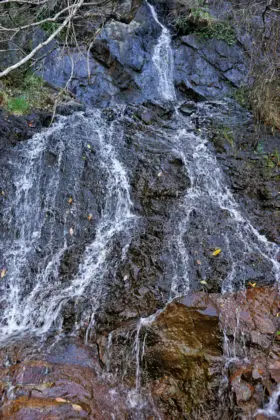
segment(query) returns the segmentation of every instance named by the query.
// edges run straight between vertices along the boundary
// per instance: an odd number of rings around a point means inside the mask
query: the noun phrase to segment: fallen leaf
[[[68,203],[71,204],[73,203],[73,198],[71,197],[68,198]]]
[[[201,265],[201,261],[200,260],[196,260],[196,264],[199,265]]]
[[[7,269],[4,267],[1,271],[0,277],[3,278],[5,277],[7,273]]]
[[[74,229],[72,227],[69,229],[69,233],[72,237],[74,233]]]
[[[62,398],[55,398],[55,401],[65,403],[63,402],[67,402],[68,401]]]
[[[213,251],[212,256],[218,256],[221,252],[222,251],[221,248],[216,248],[214,252]]]
[[[89,222],[90,221],[91,221],[93,217],[92,214],[88,214],[87,218]]]
[[[279,311],[276,315],[276,317],[279,317],[280,315]]]
[[[256,282],[252,283],[253,282],[249,282],[249,285],[254,288],[255,286],[256,288]]]
[[[5,191],[2,190],[1,193],[2,197],[3,196],[5,195]]]
[[[163,174],[163,172],[161,171],[156,175],[159,177],[161,177]]]
[[[76,404],[72,404],[72,408],[77,411],[82,411],[82,407],[80,405]]]
[[[199,282],[203,285],[207,285],[207,282],[204,280],[203,280]]]
[[[91,145],[89,144],[87,144],[87,148],[90,149],[91,149]]]

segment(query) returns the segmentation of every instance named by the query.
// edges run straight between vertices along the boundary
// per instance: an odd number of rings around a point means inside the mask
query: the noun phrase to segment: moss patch
[[[13,114],[22,115],[27,114],[32,109],[37,109],[50,110],[53,108],[55,97],[55,91],[50,87],[39,77],[30,72],[23,75],[22,73],[20,77],[15,76],[6,78],[1,81],[0,90],[0,105]]]

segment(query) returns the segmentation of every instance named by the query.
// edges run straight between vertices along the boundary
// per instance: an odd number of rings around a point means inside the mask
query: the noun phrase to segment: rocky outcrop
[[[164,418],[187,417],[191,419],[206,418],[212,419],[219,418],[229,419],[237,417],[254,419],[258,409],[264,407],[280,382],[279,372],[280,362],[279,319],[280,303],[278,287],[262,288],[251,287],[247,291],[224,295],[201,293],[191,293],[179,301],[170,303],[154,318],[142,323],[140,333],[133,335],[128,326],[115,331],[110,343],[110,351],[108,355],[107,340],[99,340],[99,352],[104,363],[112,369],[118,364],[115,358],[122,355],[120,337],[130,337],[135,354],[135,362],[139,362],[138,370],[142,389],[137,391],[144,393],[150,391]],[[127,366],[125,381],[133,384],[133,366]],[[265,409],[262,418],[271,418],[265,416]]]

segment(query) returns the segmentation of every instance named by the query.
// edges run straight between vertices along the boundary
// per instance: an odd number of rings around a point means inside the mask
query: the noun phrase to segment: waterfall
[[[93,109],[60,118],[52,127],[15,146],[11,152],[6,171],[11,175],[9,193],[2,206],[6,230],[1,232],[0,255],[3,262],[0,286],[0,341],[2,345],[29,335],[45,338],[54,333],[60,338],[64,331],[72,335],[84,333],[86,344],[90,344],[91,332],[96,328],[100,365],[105,366],[102,379],[113,378],[116,383],[121,376],[129,375],[129,389],[125,394],[128,410],[133,411],[133,419],[147,419],[146,412],[157,418],[162,417],[153,406],[152,395],[146,385],[150,379],[142,366],[153,362],[147,350],[157,339],[158,329],[153,330],[153,324],[171,302],[184,296],[190,291],[210,288],[213,274],[215,286],[223,293],[246,289],[249,280],[257,281],[264,274],[268,283],[280,281],[279,247],[257,231],[232,193],[205,131],[197,129],[192,119],[181,114],[173,82],[173,57],[170,31],[160,22],[154,6],[147,4],[154,22],[161,30],[147,66],[153,65],[150,80],[157,76],[157,89],[161,112],[169,115],[162,124],[155,122],[161,119],[160,112],[155,111],[157,104],[134,107],[115,105],[115,109]],[[224,330],[224,359],[249,358],[244,337],[244,349],[238,347],[241,330],[240,314],[237,310],[228,316],[237,318],[234,336],[229,338]],[[260,413],[277,417],[279,389],[272,396],[269,403]],[[105,300],[111,290],[116,291],[116,296],[124,297],[119,306]],[[74,313],[70,332],[66,329],[64,312],[72,309]],[[114,365],[115,349],[122,348],[120,356],[126,362]],[[174,187],[172,176],[179,178],[185,176],[181,189]],[[223,260],[222,273],[212,272],[212,265]],[[174,168],[169,161],[177,160],[173,174],[163,170],[160,165]],[[161,251],[149,254],[154,240]],[[198,115],[201,107],[207,107],[205,103],[193,105]],[[165,142],[172,159],[165,161]],[[69,252],[74,263],[67,272]],[[147,299],[147,304],[138,306],[137,299]],[[167,182],[161,192],[157,181]],[[161,142],[158,148],[152,142],[159,137]],[[148,112],[146,121],[139,113]],[[132,300],[126,299],[126,294],[131,293]],[[95,326],[96,318],[100,313],[99,323]],[[142,143],[136,139],[139,131]],[[166,385],[158,381],[158,388]],[[166,204],[166,212],[160,209]],[[148,160],[145,147],[149,150]]]
[[[156,23],[160,26],[161,30],[161,34],[153,51],[152,60],[158,75],[158,93],[161,98],[166,101],[176,101],[176,95],[174,86],[173,81],[173,54],[171,44],[171,35],[168,29],[159,21],[155,8],[151,4],[147,3],[151,11],[153,17]]]
[[[241,209],[230,190],[224,175],[220,168],[214,153],[209,146],[207,138],[200,134],[195,134],[195,127],[191,124],[190,120],[179,113],[179,105],[174,113],[178,129],[169,135],[167,132],[162,135],[173,144],[175,154],[181,158],[190,179],[191,185],[186,194],[180,202],[172,217],[173,234],[169,239],[169,251],[173,265],[170,293],[168,303],[187,294],[196,278],[195,270],[190,257],[190,250],[186,243],[190,231],[191,217],[193,213],[202,214],[206,222],[205,231],[213,226],[217,239],[217,243],[221,248],[224,256],[229,263],[230,268],[221,286],[223,293],[245,288],[245,272],[250,269],[255,256],[263,260],[272,278],[276,281],[280,281],[280,264],[278,260],[279,247],[275,244],[270,242],[254,228],[250,221],[243,215]],[[165,101],[176,101],[176,96],[173,81],[173,63],[170,32],[159,20],[154,7],[148,4],[154,19],[161,28],[162,32],[154,49],[152,60],[158,74],[159,84],[158,88],[159,96]],[[131,407],[138,408],[144,406],[141,384],[141,363],[145,349],[145,338],[142,343],[140,335],[142,329],[152,324],[164,308],[145,318],[140,318],[135,329],[135,337],[133,347],[136,367],[135,378],[135,388],[129,393],[128,400]],[[220,221],[226,217],[228,221],[228,231],[222,231],[219,225]],[[236,356],[235,349],[226,356],[230,359]],[[200,279],[206,284],[209,279]],[[227,337],[225,332],[225,345],[227,342]]]
[[[189,259],[189,250],[184,242],[183,238],[188,236],[190,221],[190,215],[194,212],[202,215],[206,222],[205,229],[209,225],[208,220],[217,237],[217,241],[231,266],[230,270],[222,283],[222,292],[231,292],[240,288],[245,288],[244,273],[250,266],[251,259],[256,255],[264,260],[275,281],[280,281],[280,264],[277,258],[279,247],[275,244],[270,242],[254,228],[248,219],[243,216],[240,208],[228,187],[226,180],[214,154],[208,146],[208,140],[181,127],[176,134],[174,148],[181,157],[189,174],[191,186],[174,216],[179,221],[170,244],[170,248],[174,263],[174,275],[171,290],[171,297],[177,297],[186,294],[190,287],[190,278],[194,277]],[[227,217],[227,231],[221,231],[219,225],[221,219]],[[187,124],[183,117],[179,117],[178,125],[183,124]]]
[[[132,212],[132,202],[130,196],[130,188],[126,172],[117,154],[116,145],[121,143],[122,130],[117,121],[108,124],[97,109],[85,115],[76,115],[60,122],[47,131],[36,135],[17,150],[19,157],[9,164],[17,168],[14,172],[15,198],[14,206],[15,218],[10,221],[11,226],[16,222],[18,239],[10,238],[2,243],[1,249],[7,270],[7,274],[1,285],[1,299],[4,309],[1,319],[1,340],[27,332],[39,334],[47,332],[55,323],[60,322],[60,315],[63,305],[71,300],[87,296],[91,306],[92,319],[105,291],[103,281],[109,269],[113,270],[114,260],[111,256],[114,241],[123,234],[123,250],[127,247],[131,238],[131,231],[136,219]],[[70,216],[74,225],[79,223],[75,209],[75,200],[65,211],[63,223],[64,228],[56,238],[53,225],[49,226],[46,211],[54,212],[64,192],[60,183],[62,159],[70,160],[72,168],[64,188],[70,190],[74,198],[78,193],[85,164],[83,154],[92,141],[99,156],[100,167],[107,176],[105,202],[100,221],[97,227],[94,239],[86,248],[76,275],[67,286],[59,276],[59,267],[71,235],[64,229]],[[36,274],[26,274],[26,268],[42,247],[41,240],[45,233],[46,227],[50,228],[47,244],[43,244],[48,251]],[[53,142],[58,156],[56,164],[47,176],[45,172],[44,156],[52,147]],[[42,204],[41,191],[47,192]],[[75,230],[71,227],[75,236]]]

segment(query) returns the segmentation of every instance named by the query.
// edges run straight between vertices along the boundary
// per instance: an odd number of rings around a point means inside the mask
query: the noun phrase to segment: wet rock
[[[23,141],[29,138],[38,131],[45,127],[49,126],[52,117],[50,113],[46,112],[39,112],[31,114],[27,116],[18,116],[12,115],[5,111],[0,109],[0,149],[11,146],[15,146],[18,142]]]
[[[29,351],[28,344],[17,350],[11,346],[5,350],[13,358],[17,351],[17,363],[2,368],[0,376],[1,384],[4,388],[11,382],[15,385],[13,393],[2,393],[1,417],[5,418],[22,419],[36,419],[72,417],[76,419],[89,418],[110,418],[112,414],[122,417],[125,412],[129,413],[125,400],[126,396],[125,391],[121,391],[122,395],[122,404],[118,396],[118,409],[115,405],[115,395],[120,391],[114,391],[114,388],[101,382],[97,372],[96,355],[93,351],[85,347],[78,339],[72,339],[65,341],[60,341],[52,346],[51,350],[46,348],[41,348],[40,358],[25,358]]]
[[[191,116],[196,110],[196,107],[194,103],[192,102],[185,102],[180,106],[180,110],[183,114],[187,116]]]
[[[59,114],[64,115],[69,115],[74,112],[78,112],[85,111],[85,106],[82,104],[78,102],[72,101],[58,105],[55,111]]]

